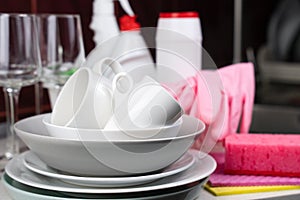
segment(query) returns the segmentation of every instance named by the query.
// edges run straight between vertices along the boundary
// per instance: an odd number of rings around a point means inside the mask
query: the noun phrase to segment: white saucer
[[[181,173],[166,177],[146,184],[129,187],[121,188],[97,188],[85,187],[72,184],[66,183],[57,179],[43,176],[32,172],[24,166],[23,159],[24,154],[14,157],[6,166],[5,170],[7,175],[16,181],[25,185],[48,190],[81,194],[110,194],[129,193],[159,190],[164,189],[168,189],[193,183],[207,177],[214,171],[216,167],[216,163],[214,159],[210,156],[204,153],[194,150],[189,151],[195,159],[195,163],[189,168]]]
[[[49,167],[42,161],[31,151],[27,151],[21,156],[21,160],[23,158],[24,165],[29,169],[34,172],[48,177],[59,179],[65,182],[78,185],[92,187],[120,187],[131,186],[140,184],[144,184],[155,180],[176,174],[185,170],[192,166],[195,161],[195,159],[192,154],[188,152],[181,158],[176,162],[162,171],[152,174],[136,176],[124,177],[85,177],[68,174],[54,169]]]

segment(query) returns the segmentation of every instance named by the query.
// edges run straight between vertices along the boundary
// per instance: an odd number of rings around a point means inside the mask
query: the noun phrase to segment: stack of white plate
[[[42,122],[43,115],[29,118],[16,124],[15,128],[18,134],[29,147],[31,149],[15,157],[7,164],[2,180],[12,198],[16,200],[33,200],[42,199],[46,200],[75,199],[138,199],[142,200],[151,199],[195,199],[199,192],[199,188],[206,182],[207,178],[216,168],[216,163],[213,158],[206,154],[195,150],[185,150],[182,155],[171,164],[161,169],[145,173],[137,173],[123,175],[107,176],[104,173],[98,176],[94,174],[92,175],[87,174],[84,167],[82,173],[71,173],[63,167],[72,167],[65,163],[69,158],[63,160],[61,156],[66,156],[66,152],[56,153],[57,148],[54,144],[63,144],[59,147],[65,146],[64,151],[72,151],[71,147],[75,148],[77,144],[86,143],[81,141],[59,138],[54,138],[48,134]],[[191,127],[190,117],[183,120],[183,124],[181,132],[190,132],[187,134],[179,134],[175,140],[185,140],[192,134],[185,126]],[[53,157],[60,159],[56,161],[64,164],[61,165],[55,164],[61,168],[50,166],[45,154],[48,150]],[[83,160],[73,151],[73,159],[77,159],[79,163]],[[154,139],[153,142],[161,144],[167,139]],[[90,150],[88,141],[85,145],[85,150]],[[176,143],[175,146],[170,145],[171,150],[176,151]],[[38,150],[32,143],[39,144]],[[197,130],[202,130],[203,127],[198,127]],[[137,140],[132,143],[139,143]],[[143,145],[147,145],[143,140]],[[75,167],[73,170],[80,169]],[[124,141],[122,141],[123,146],[124,148]]]

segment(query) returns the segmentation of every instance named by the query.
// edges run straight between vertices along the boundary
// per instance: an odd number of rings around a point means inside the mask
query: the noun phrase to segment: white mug
[[[167,126],[172,124],[176,122],[184,113],[182,108],[180,105],[168,91],[152,78],[145,76],[143,80],[136,84],[129,83],[130,89],[120,91],[120,88],[113,88],[113,99],[114,105],[112,118],[110,119],[104,129],[119,129],[126,130],[141,129],[159,127]]]
[[[116,62],[109,58],[105,58],[92,70],[89,68],[83,67],[78,69],[68,80],[65,84],[60,93],[54,106],[51,119],[51,123],[55,125],[71,127],[95,129],[104,127],[109,119],[111,118],[113,109],[112,100],[112,93],[110,84],[107,79],[101,76],[103,69],[98,67],[103,65],[111,67],[116,74],[114,84],[118,84],[121,89],[122,81],[127,75],[123,71],[121,66]]]

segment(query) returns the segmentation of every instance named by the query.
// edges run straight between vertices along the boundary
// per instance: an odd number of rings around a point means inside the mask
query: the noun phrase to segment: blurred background
[[[200,17],[203,36],[203,46],[213,59],[219,68],[237,62],[245,62],[250,61],[255,64],[256,74],[256,93],[253,119],[252,132],[279,132],[300,133],[300,15],[300,0],[226,0],[212,0],[208,1],[190,0],[129,0],[131,5],[142,27],[156,27],[159,13],[163,11],[197,11]],[[93,40],[94,33],[89,27],[93,13],[93,0],[12,0],[0,2],[0,12],[48,13],[66,13],[79,14],[81,18],[86,55],[95,47]],[[30,86],[22,89],[20,99],[20,119],[35,114],[35,104],[33,100],[34,88]],[[5,121],[5,110],[3,93],[1,89],[0,96],[0,121]],[[51,112],[49,99],[45,91],[43,98],[42,112]],[[117,18],[124,14],[119,2],[115,0],[115,14]],[[147,43],[153,45],[155,34],[145,37]]]

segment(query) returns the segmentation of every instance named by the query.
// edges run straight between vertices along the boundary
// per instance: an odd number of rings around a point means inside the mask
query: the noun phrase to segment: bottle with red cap
[[[154,64],[149,50],[145,42],[140,30],[140,24],[136,20],[136,16],[123,15],[125,16],[120,17],[120,34],[114,47],[111,57],[115,59],[120,62],[124,69],[132,76],[135,81],[140,81],[140,79],[146,75],[152,76],[150,75],[154,73]]]
[[[157,64],[158,76],[164,76],[165,74],[169,74],[167,81],[178,81],[195,75],[201,69],[202,61],[202,34],[200,20],[199,16],[197,12],[192,11],[190,12],[172,12],[160,13],[157,27],[156,40],[156,56]]]

